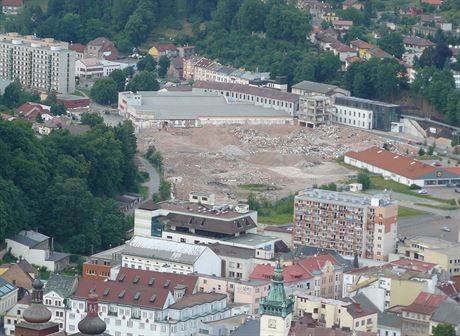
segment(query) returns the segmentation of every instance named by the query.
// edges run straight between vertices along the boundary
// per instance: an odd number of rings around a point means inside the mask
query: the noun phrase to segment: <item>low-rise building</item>
[[[8,249],[11,249],[11,254],[18,258],[22,257],[32,264],[46,268],[51,271],[58,272],[67,267],[69,263],[69,254],[52,251],[50,248],[50,237],[47,236],[35,231],[30,230],[28,231],[24,230],[9,238],[5,239]]]
[[[447,241],[436,237],[418,236],[414,236],[406,239],[398,243],[398,252],[402,257],[422,262],[435,264],[450,274],[450,276],[456,276],[460,275],[460,243]]]
[[[69,307],[68,302],[69,298],[75,293],[78,283],[78,278],[72,276],[53,274],[47,281],[44,291],[43,300],[46,307],[51,311],[52,317],[52,321],[59,324],[59,330],[65,330],[66,322],[67,317],[66,312]]]
[[[365,307],[354,298],[342,301],[341,300],[327,299],[319,297],[302,294],[300,290],[296,296],[295,309],[295,314],[299,317],[309,314],[319,327],[334,328],[347,328],[352,331],[373,332],[377,332],[378,310],[374,308]]]
[[[19,291],[18,296],[21,297],[27,292],[30,292],[32,289],[32,283],[34,278],[38,275],[38,271],[24,259],[21,259],[18,263],[8,264],[4,264],[0,266],[0,277],[10,283],[17,287]]]
[[[390,131],[392,122],[399,122],[400,118],[400,106],[383,102],[354,97],[345,97],[336,97],[334,104],[335,109],[333,110],[332,121],[340,124],[367,129],[375,129],[385,131]]]
[[[84,58],[94,58],[102,60],[103,59],[111,61],[118,59],[118,50],[115,45],[112,41],[105,37],[99,37],[93,40],[88,43],[84,52]]]
[[[398,314],[388,313],[384,312],[379,314],[378,317],[377,336],[401,336],[402,328],[402,318]]]
[[[51,111],[51,107],[46,105],[41,104],[32,102],[27,102],[17,108],[16,107],[15,116],[25,119],[31,122],[36,122],[39,118],[43,121],[49,120],[53,118]]]
[[[350,92],[335,85],[321,83],[308,81],[302,81],[292,86],[292,93],[303,96],[316,96],[331,97],[331,101],[333,101],[335,97],[340,96],[349,96]]]
[[[16,15],[20,13],[24,6],[23,0],[2,0],[2,11],[4,15]]]
[[[263,230],[262,234],[267,236],[276,237],[280,239],[288,246],[292,246],[292,224],[288,224],[286,225],[281,225],[265,226]]]
[[[453,167],[433,166],[417,160],[402,154],[393,152],[375,146],[361,151],[350,151],[344,154],[344,162],[360,169],[366,169],[372,173],[381,175],[384,177],[405,185],[410,186],[414,184],[423,187],[444,185],[460,183],[460,167]]]
[[[15,306],[18,300],[18,288],[5,280],[1,278],[0,279],[0,315],[3,315],[2,316],[14,306]]]
[[[103,281],[109,279],[111,275],[112,268],[121,264],[122,259],[121,254],[125,246],[124,244],[107,250],[91,255],[88,259],[82,266],[82,278],[87,279],[99,280]]]
[[[375,48],[376,47],[367,42],[358,39],[350,42],[350,46],[358,51],[358,54],[359,58],[364,59],[368,50]]]
[[[334,20],[331,22],[334,29],[340,31],[348,31],[353,25],[353,21],[347,20]]]
[[[70,308],[67,320],[66,331],[72,333],[76,331],[77,325],[84,315],[85,299],[90,291],[98,295],[100,316],[107,325],[107,331],[112,335],[148,335],[175,336],[196,335],[201,328],[203,323],[225,319],[230,317],[230,308],[227,304],[227,296],[219,293],[203,293],[197,292],[197,285],[198,277],[189,275],[175,274],[149,271],[136,269],[122,268],[115,279],[104,282],[85,279],[80,280],[75,294],[69,301]]]
[[[189,274],[196,272],[203,274],[221,276],[221,260],[208,246],[189,244],[165,240],[160,238],[135,236],[126,243],[121,255],[122,266],[136,269],[151,270],[168,273]]]
[[[179,55],[179,51],[177,47],[173,44],[169,43],[156,43],[149,49],[148,54],[157,59],[163,56],[171,57],[175,57]]]
[[[324,248],[335,248],[339,254],[350,256],[357,254],[362,258],[385,260],[389,254],[394,252],[396,248],[397,230],[397,204],[387,195],[377,195],[369,197],[352,193],[339,192],[316,189],[307,189],[295,197],[294,206],[294,224],[292,233],[294,245],[309,245]]]

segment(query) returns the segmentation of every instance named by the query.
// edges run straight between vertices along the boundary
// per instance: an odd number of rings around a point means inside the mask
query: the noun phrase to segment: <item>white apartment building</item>
[[[49,92],[52,91],[65,94],[74,92],[75,88],[75,63],[76,53],[68,49],[68,43],[54,40],[50,38],[40,39],[33,36],[22,36],[16,33],[0,34],[0,79],[7,80],[19,80],[23,87],[29,89]]]
[[[197,293],[197,281],[199,277],[122,268],[115,280],[103,282],[85,279],[81,280],[75,294],[70,300],[66,330],[69,334],[76,332],[78,322],[86,315],[85,308],[85,303],[88,293],[91,289],[99,298],[99,315],[105,322],[107,326],[106,332],[115,336],[139,336],[143,335],[174,336],[182,336],[197,335],[203,323],[211,321],[218,321],[231,316],[231,309],[227,304],[227,295],[216,293]]]
[[[190,274],[196,272],[203,274],[221,276],[221,259],[207,246],[189,244],[169,241],[159,238],[153,238],[135,236],[126,244],[124,249],[121,253],[122,257],[122,266],[135,269],[150,270],[169,273],[186,274]]]

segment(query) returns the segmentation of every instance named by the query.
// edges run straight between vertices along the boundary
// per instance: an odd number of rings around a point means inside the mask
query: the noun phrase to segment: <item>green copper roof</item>
[[[293,297],[286,297],[284,286],[284,281],[282,272],[283,270],[281,266],[279,260],[273,273],[272,284],[269,293],[267,297],[260,300],[260,314],[273,315],[280,316],[284,317],[291,313],[292,313],[294,301]]]

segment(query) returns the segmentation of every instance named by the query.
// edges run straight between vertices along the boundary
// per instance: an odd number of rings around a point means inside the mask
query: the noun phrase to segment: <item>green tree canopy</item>
[[[158,91],[160,87],[158,82],[155,76],[156,75],[151,72],[147,71],[141,71],[135,75],[133,79],[129,82],[126,88],[127,90],[136,92],[139,91]]]
[[[117,88],[117,84],[112,77],[105,77],[97,80],[92,87],[90,93],[91,98],[96,102],[100,104],[107,105],[114,104],[117,100],[117,95],[118,93]]]

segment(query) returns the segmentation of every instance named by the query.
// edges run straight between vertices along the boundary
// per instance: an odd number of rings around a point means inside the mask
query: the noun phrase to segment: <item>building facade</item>
[[[397,205],[386,195],[375,196],[371,198],[354,194],[312,189],[308,189],[295,197],[294,212],[293,245],[310,245],[319,247],[336,249],[339,254],[352,256],[356,253],[363,258],[385,260],[389,254],[395,251],[397,235]]]
[[[321,96],[302,96],[299,100],[299,104],[298,121],[300,126],[311,127],[313,128],[322,124],[329,124],[333,108],[330,104],[330,98]]]
[[[0,78],[6,80],[18,80],[22,86],[28,89],[47,92],[70,93],[75,91],[75,61],[76,55],[74,51],[69,50],[68,43],[64,42],[56,41],[50,38],[43,39],[39,39],[33,36],[22,36],[16,33],[9,33],[0,35]]]

